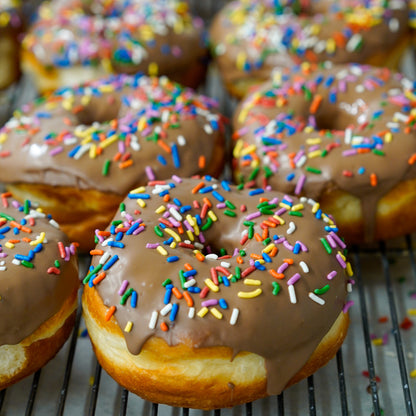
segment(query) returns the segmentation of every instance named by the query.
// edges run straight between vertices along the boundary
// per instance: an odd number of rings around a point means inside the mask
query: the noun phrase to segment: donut
[[[352,268],[345,256],[346,245],[333,230],[334,222],[324,214],[316,215],[313,204],[275,191],[237,189],[225,181],[219,182],[211,178],[174,178],[133,190],[123,202],[123,210],[117,213],[92,252],[93,257],[89,272],[84,278],[83,313],[93,347],[101,365],[122,386],[148,400],[173,406],[206,409],[229,407],[280,392],[286,387],[311,374],[331,359],[339,348],[347,332],[349,302],[345,298],[351,284]]]
[[[397,70],[400,59],[410,40],[408,20],[409,7],[408,2],[401,0],[392,2],[347,0],[340,1],[330,0],[320,1],[316,0],[302,1],[289,0],[284,2],[271,0],[240,0],[229,3],[215,18],[210,31],[212,49],[225,85],[231,94],[240,98],[248,92],[250,87],[268,79],[271,71],[275,67],[289,67],[306,61],[316,63],[328,60],[340,64],[352,62],[380,66],[388,66]]]
[[[2,193],[0,203],[0,317],[0,391],[38,370],[54,357],[69,336],[74,326],[76,309],[78,304],[77,297],[79,285],[76,246],[71,244],[54,219],[47,215],[31,201],[27,200],[22,204],[16,201],[10,193]]]
[[[143,76],[113,75],[78,87],[61,89],[46,98],[38,99],[15,114],[0,131],[0,180],[20,200],[29,199],[36,200],[54,216],[71,240],[80,242],[80,251],[87,251],[94,247],[94,231],[107,225],[130,189],[153,180],[169,177],[174,173],[184,176],[199,174],[219,175],[224,165],[224,119],[217,111],[216,102],[210,98],[200,95],[173,82],[164,77],[159,78]]]
[[[21,12],[21,6],[20,1],[14,0],[3,0],[0,4],[0,90],[4,90],[19,79],[21,73],[20,68],[20,41],[19,36],[23,29],[23,24]]]
[[[174,0],[112,0],[108,1],[68,0],[59,0],[43,3],[40,8],[38,18],[23,41],[23,70],[32,76],[40,92],[52,91],[63,86],[70,86],[113,73],[124,73],[133,74],[141,72],[154,76],[166,75],[178,82],[191,87],[196,87],[204,78],[207,60],[207,50],[202,19],[191,16],[185,2]]]
[[[286,70],[277,70],[271,80],[263,84],[243,101],[236,111],[234,116],[233,167],[235,181],[245,187],[270,186],[275,189],[316,200],[323,210],[334,217],[342,235],[348,243],[358,243],[389,239],[416,231],[416,224],[413,207],[416,200],[416,145],[414,124],[416,97],[413,83],[401,75],[388,69],[354,64],[322,67],[305,64]]]

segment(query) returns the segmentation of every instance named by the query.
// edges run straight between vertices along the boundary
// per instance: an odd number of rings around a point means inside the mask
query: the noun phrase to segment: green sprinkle
[[[228,200],[225,201],[226,206],[230,209],[236,209],[235,205],[233,204]]]
[[[244,188],[244,183],[240,183],[237,187],[238,190],[243,190]]]
[[[320,240],[328,254],[331,254],[332,252],[332,250],[329,244],[325,238],[321,238]]]
[[[25,200],[24,203],[24,212],[25,214],[29,214],[30,210],[30,202],[29,200]]]
[[[271,238],[269,237],[267,237],[267,238],[263,240],[262,244],[265,246],[266,246],[271,242]]]
[[[121,299],[120,302],[121,305],[124,305],[129,297],[130,297],[134,290],[132,289],[134,288],[129,288],[124,294]]]
[[[328,284],[319,289],[315,289],[314,292],[317,295],[321,295],[325,294],[329,289],[330,287]]]
[[[227,209],[225,211],[224,209],[224,214],[230,217],[235,217],[238,215],[233,211],[231,211]]]
[[[302,217],[303,217],[303,215],[301,211],[289,211],[289,215],[293,216]]]
[[[107,159],[104,163],[102,170],[102,174],[103,176],[107,176],[108,175],[111,163],[111,160]]]
[[[115,220],[113,221],[112,221],[111,225],[113,225],[117,227],[119,225],[123,223],[123,221],[119,220]]]
[[[183,270],[179,270],[179,277],[182,289],[185,289],[185,284],[187,280],[184,274],[184,271]]]
[[[240,249],[242,250],[239,251],[239,255],[243,257],[247,255],[246,254],[245,250]]]
[[[0,217],[7,219],[9,221],[15,221],[15,218],[12,217],[4,213],[0,213]]]
[[[99,271],[100,271],[103,266],[102,264],[98,264],[93,270],[89,272],[85,278],[83,280],[83,284],[87,284],[92,276],[98,272]]]
[[[55,267],[60,268],[60,264],[59,260],[55,260],[54,263]]]
[[[25,260],[23,260],[22,259],[21,264],[24,266],[28,268],[34,268],[34,265],[32,263]]]
[[[323,151],[322,149],[321,156],[322,157],[323,157],[327,156],[328,152],[328,150],[324,149]]]
[[[172,283],[172,280],[168,278],[162,283],[163,288],[164,287],[168,286],[167,285]]]
[[[248,227],[251,227],[255,225],[255,223],[251,221],[244,221],[243,224],[244,225]]]
[[[250,181],[255,179],[259,172],[260,168],[258,167],[256,167],[251,173],[248,179]]]
[[[220,251],[220,257],[222,257],[226,255],[227,255],[227,251],[223,248],[221,248]]]
[[[259,211],[264,215],[273,215],[274,213],[274,211],[270,209],[263,207],[264,208],[260,208]]]
[[[241,268],[238,266],[236,266],[235,269],[235,275],[237,279],[237,280],[241,279]]]
[[[210,228],[213,222],[211,218],[209,217],[208,216],[207,221],[204,225],[201,226],[201,230],[204,231]]]
[[[272,294],[276,296],[280,291],[281,288],[280,287],[279,283],[278,283],[274,281],[272,283],[273,289]]]
[[[231,278],[231,282],[233,283],[237,282],[237,278],[233,275]]]
[[[158,235],[159,237],[163,237],[163,235],[164,235],[162,230],[160,229],[158,225],[156,225],[155,227],[154,225],[154,230],[157,236]]]
[[[382,151],[378,149],[373,149],[372,152],[376,155],[381,156],[385,156],[385,153]]]
[[[320,174],[323,172],[320,169],[314,168],[310,166],[306,166],[306,171],[311,172],[309,173]]]
[[[271,177],[273,175],[273,171],[268,167],[266,167],[268,166],[264,167],[265,174],[265,178],[267,179]]]
[[[248,233],[248,238],[251,239],[253,238],[254,234],[254,226],[249,226]]]
[[[124,212],[125,210],[125,203],[122,202],[120,205],[119,210],[120,208],[120,212]]]

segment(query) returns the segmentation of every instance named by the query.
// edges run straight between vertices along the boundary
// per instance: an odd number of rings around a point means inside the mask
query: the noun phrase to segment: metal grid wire
[[[59,383],[50,380],[52,362],[25,381],[0,392],[0,416],[21,414],[30,415],[123,415],[180,416],[201,415],[205,416],[236,415],[246,416],[263,415],[338,415],[361,414],[379,416],[384,414],[405,415],[414,415],[414,405],[416,385],[415,380],[409,378],[414,356],[407,350],[416,344],[416,337],[413,332],[400,329],[400,317],[402,313],[403,293],[414,292],[416,285],[416,261],[411,237],[407,236],[398,248],[389,248],[382,242],[375,250],[352,248],[351,259],[354,265],[356,283],[354,293],[356,305],[352,308],[350,331],[342,348],[331,363],[330,369],[324,368],[306,380],[277,396],[229,409],[219,409],[208,412],[191,409],[179,409],[146,402],[117,385],[101,368],[91,352],[89,356],[90,364],[86,366],[76,357],[81,343],[89,344],[89,340],[81,336],[84,326],[80,306],[77,312],[75,328],[61,355]],[[386,300],[381,303],[389,312],[388,318],[392,328],[389,332],[394,340],[388,344],[395,350],[389,352],[389,356],[393,362],[385,372],[390,376],[380,382],[377,374],[386,364],[382,362],[378,365],[379,347],[375,347],[372,341],[374,337],[371,332],[375,330],[373,297],[374,291]],[[365,356],[365,369],[352,365],[350,346],[353,337],[358,339],[354,340],[355,356]],[[362,371],[366,371],[368,387],[359,390],[360,394],[356,395],[357,379],[354,375]],[[332,405],[329,413],[321,390],[324,379],[324,386],[331,386]],[[80,383],[87,386],[82,395],[70,391]],[[407,276],[405,283],[399,283],[404,277],[396,278],[403,273]],[[363,383],[364,377],[360,374],[361,379],[358,384]],[[392,372],[397,372],[398,376],[394,378]],[[375,275],[372,280],[369,274]]]

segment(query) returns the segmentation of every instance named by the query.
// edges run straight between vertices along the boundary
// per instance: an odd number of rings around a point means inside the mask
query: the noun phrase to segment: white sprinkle
[[[287,231],[287,234],[291,234],[296,230],[296,226],[294,222],[292,220],[289,224],[289,227]]]
[[[196,280],[195,279],[191,279],[189,280],[184,283],[184,287],[187,288],[188,288],[196,284]]]
[[[219,43],[221,44],[216,45],[215,50],[215,55],[219,56],[225,54],[226,52],[226,47],[224,43]]]
[[[163,307],[160,312],[160,313],[162,316],[166,316],[171,310],[173,306],[172,303],[167,304],[165,307]]]
[[[20,265],[21,263],[19,260],[15,259],[13,259],[12,262],[14,265]]]
[[[320,305],[324,305],[325,304],[325,300],[324,300],[316,295],[312,292],[309,292],[308,297],[309,295],[309,298]]]
[[[302,269],[304,273],[308,273],[309,272],[309,268],[307,264],[303,261],[302,260],[299,264]]]
[[[239,309],[235,308],[234,308],[230,319],[230,323],[231,325],[235,325],[237,321],[239,314]]]
[[[179,135],[177,138],[177,141],[180,146],[185,146],[186,144],[186,140],[183,135]]]
[[[130,147],[135,151],[139,151],[141,148],[140,143],[139,145],[138,139],[136,135],[131,135]]]
[[[289,294],[290,298],[290,302],[293,304],[296,304],[297,302],[295,290],[294,285],[288,285]]]
[[[348,293],[351,293],[352,291],[352,285],[351,283],[347,283],[347,287],[346,288]]]
[[[213,133],[213,129],[212,129],[211,125],[207,124],[204,125],[204,130],[207,134],[211,135]]]
[[[84,154],[88,152],[91,146],[91,143],[87,143],[89,144],[82,145],[73,157],[75,160],[79,160]]]
[[[194,319],[195,313],[195,309],[194,307],[190,307],[188,311],[188,318],[192,319],[193,317]]]
[[[6,266],[0,266],[0,271],[4,271],[8,269],[7,268]]]
[[[348,127],[345,131],[345,133],[344,140],[345,144],[349,144],[351,143],[352,135],[352,130],[349,128]]]
[[[223,261],[219,264],[223,267],[226,268],[230,268],[231,266],[232,265],[228,262]]]
[[[408,118],[408,116],[402,113],[398,112],[396,112],[393,117],[394,122],[395,121],[398,121],[407,122]]]
[[[35,210],[30,210],[30,211],[29,215],[24,218],[29,218],[31,217],[36,219],[37,218],[45,218],[46,216],[47,215],[43,213]]]
[[[107,239],[102,242],[101,244],[103,247],[107,246],[109,242],[115,240],[111,237]]]
[[[169,185],[156,185],[152,191],[152,194],[158,194],[162,192],[163,191],[171,189]]]
[[[53,219],[52,218],[49,222],[52,226],[58,229],[60,229],[60,227],[58,223]]]
[[[389,28],[391,32],[397,32],[399,30],[400,26],[400,24],[397,18],[392,18],[389,22]]]
[[[151,329],[155,329],[157,322],[158,317],[158,313],[157,311],[153,311],[151,317],[150,321],[149,322],[149,328]]]
[[[172,206],[169,210],[169,211],[174,218],[178,221],[181,222],[183,218],[182,217],[180,213],[173,207]]]
[[[358,84],[357,86],[356,84],[355,91],[358,93],[363,93],[365,90],[364,86],[360,84]]]
[[[100,259],[99,263],[103,265],[104,265],[111,256],[110,252],[105,252]]]
[[[301,167],[305,164],[307,160],[307,156],[305,155],[304,155],[297,161],[296,166],[297,168]]]
[[[204,247],[204,245],[198,242],[194,242],[194,245],[197,249],[202,250]]]
[[[218,259],[218,255],[214,253],[209,253],[211,254],[207,254],[205,257],[205,259],[212,260],[216,260]]]

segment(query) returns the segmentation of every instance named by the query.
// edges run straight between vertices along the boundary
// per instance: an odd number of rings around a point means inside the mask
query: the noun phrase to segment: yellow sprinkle
[[[214,307],[213,306],[210,310],[210,311],[215,318],[219,319],[219,320],[223,318],[223,316],[221,312],[217,309]]]
[[[306,144],[311,145],[316,145],[321,143],[322,142],[321,138],[317,137],[319,138],[309,138],[306,140]]]
[[[132,330],[133,324],[131,321],[128,321],[124,329],[125,332],[130,332]]]
[[[285,208],[290,211],[291,209],[290,205],[286,204],[282,202],[281,203],[280,201],[279,206]]]
[[[147,125],[147,121],[146,117],[141,117],[138,123],[138,127],[137,125],[139,131],[142,131]]]
[[[248,278],[244,279],[244,284],[252,286],[259,286],[263,283],[259,280],[255,279],[246,279]]]
[[[211,219],[211,220],[215,222],[218,219],[214,212],[211,209],[209,212],[208,210],[208,215]]]
[[[416,376],[416,369],[415,369],[410,372],[410,376],[411,378],[415,378]]]
[[[256,290],[249,292],[238,292],[238,297],[247,299],[254,298],[258,296],[262,293],[262,290],[259,288],[256,289]]]
[[[218,292],[219,291],[219,287],[215,285],[213,281],[209,278],[206,278],[204,282],[207,287],[214,292]]]
[[[257,146],[253,144],[246,147],[240,151],[240,157],[246,156],[247,155],[256,151]]]
[[[160,254],[166,256],[168,253],[164,247],[159,245],[156,249]]]
[[[4,133],[3,132],[0,136],[0,144],[4,143],[6,141],[7,137],[8,136]]]
[[[326,43],[326,50],[328,54],[331,54],[335,52],[336,48],[336,44],[334,39],[330,38],[329,38]]]
[[[206,307],[202,307],[197,313],[198,316],[202,318],[203,317],[209,312],[209,309]]]
[[[166,207],[163,205],[159,206],[155,211],[155,213],[160,214],[161,214],[166,211]]]
[[[239,158],[240,157],[240,153],[243,147],[243,141],[241,139],[237,140],[237,141],[233,150],[233,155],[235,158]]]
[[[200,232],[199,227],[197,223],[196,222],[193,228],[194,228],[194,234],[197,236],[199,236]]]
[[[151,62],[148,67],[148,72],[150,76],[157,76],[159,71],[158,64],[155,62]]]
[[[81,104],[84,106],[88,105],[91,100],[91,95],[86,95],[82,96],[81,100]]]
[[[304,205],[300,203],[298,204],[296,204],[292,206],[291,210],[294,211],[299,211],[303,209],[304,209]]]
[[[181,238],[176,232],[169,228],[165,228],[164,231],[167,234],[174,238],[175,241],[180,242],[181,240]]]
[[[246,53],[243,51],[242,51],[238,53],[236,60],[236,65],[239,70],[243,70],[247,59]]]
[[[350,262],[347,262],[346,265],[346,270],[347,276],[351,277],[353,276],[353,272],[352,267]]]
[[[179,20],[175,20],[173,28],[175,33],[180,34],[184,32],[184,25],[183,21]]]
[[[413,309],[408,309],[407,311],[409,315],[415,316],[416,314],[416,309],[412,308]]]
[[[191,226],[192,226],[193,228],[196,223],[193,217],[189,214],[186,217],[186,219]]]
[[[146,190],[147,189],[143,186],[136,188],[130,191],[129,193],[133,194],[140,193],[144,193]]]
[[[271,251],[272,251],[275,246],[272,242],[271,244],[267,245],[262,251],[267,254],[268,253]]]
[[[143,199],[139,198],[138,200],[137,198],[137,203],[141,208],[145,208],[146,207],[146,203]]]
[[[43,242],[45,238],[45,232],[41,232],[37,239],[30,242],[29,244],[33,246]]]
[[[95,143],[91,144],[91,146],[89,150],[89,156],[91,159],[95,159],[96,155],[96,151],[97,147]]]
[[[387,132],[384,137],[384,141],[387,143],[390,143],[392,141],[393,137],[391,132]]]
[[[383,345],[383,341],[382,338],[377,338],[372,340],[372,344],[376,346],[380,346]]]
[[[195,241],[195,239],[194,235],[191,230],[186,230],[186,233],[190,241]]]
[[[334,223],[334,221],[329,217],[325,214],[323,212],[322,216],[325,222],[329,223],[327,224],[333,225]]]
[[[106,73],[113,73],[114,71],[112,64],[110,59],[106,58],[102,59],[101,60],[101,64],[104,69]]]
[[[113,86],[109,84],[110,85],[104,85],[106,84],[99,86],[99,90],[102,92],[112,92],[114,91],[114,87]]]
[[[277,215],[273,215],[273,218],[279,221],[280,225],[284,225],[285,224],[285,220],[279,216]]]
[[[346,262],[346,258],[344,254],[340,251],[338,251],[337,254],[339,254],[344,262],[345,260]]]
[[[173,249],[176,248],[177,244],[174,240],[169,246],[169,247]]]
[[[308,154],[308,158],[310,159],[315,158],[321,156],[322,153],[321,150],[317,150],[313,151],[309,153]]]
[[[313,206],[312,208],[312,212],[313,214],[317,213],[318,209],[319,211],[320,205],[320,204],[316,202]]]
[[[12,243],[8,242],[7,243],[6,241],[5,245],[7,248],[12,249],[16,246]]]
[[[115,134],[113,134],[113,135],[109,137],[101,142],[100,141],[100,146],[101,148],[105,148],[116,142],[118,140],[118,136]]]

